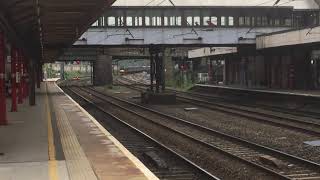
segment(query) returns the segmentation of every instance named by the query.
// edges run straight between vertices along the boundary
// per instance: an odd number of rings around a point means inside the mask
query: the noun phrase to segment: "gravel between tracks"
[[[155,137],[163,143],[168,145],[173,148],[177,149],[182,154],[188,157],[191,157],[191,159],[214,174],[223,179],[274,179],[276,178],[259,171],[255,168],[249,166],[245,166],[237,160],[224,156],[209,148],[204,147],[199,145],[198,148],[194,148],[195,144],[188,140],[178,135],[166,130],[161,129],[157,126],[146,122],[135,116],[130,113],[124,113],[124,111],[118,109],[111,106],[107,104],[102,106],[106,108],[106,109],[120,118],[126,121],[152,136]]]
[[[307,159],[320,163],[320,155],[319,157],[320,148],[312,147],[304,144],[304,141],[320,140],[320,137],[310,136],[305,134],[284,129],[283,128],[252,121],[245,118],[237,117],[199,107],[199,109],[187,113],[184,108],[196,106],[181,103],[181,104],[167,106],[159,105],[146,105],[149,107],[189,121],[200,124],[219,131],[232,135],[240,137],[247,140],[283,151]],[[105,90],[109,93],[112,93],[119,97],[128,99],[128,100],[139,103],[139,99],[131,98],[139,96],[139,93],[133,90],[129,90],[123,87],[116,90]],[[130,93],[114,93],[117,92],[130,92]],[[103,89],[99,88],[97,89],[101,90]]]

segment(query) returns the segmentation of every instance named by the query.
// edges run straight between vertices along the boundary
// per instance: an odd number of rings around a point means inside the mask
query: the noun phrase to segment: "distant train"
[[[131,74],[143,72],[148,72],[149,74],[150,70],[150,66],[128,66],[130,67],[121,68],[120,70],[120,74],[122,75]]]

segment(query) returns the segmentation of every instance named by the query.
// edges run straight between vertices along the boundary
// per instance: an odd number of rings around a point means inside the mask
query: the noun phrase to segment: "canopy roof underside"
[[[114,0],[0,0],[0,30],[3,29],[14,42],[15,46],[22,47],[28,51],[33,57],[39,57],[40,60],[43,54],[43,61],[51,61],[58,54],[60,49],[72,45],[75,40],[102,14],[106,7],[110,7]]]

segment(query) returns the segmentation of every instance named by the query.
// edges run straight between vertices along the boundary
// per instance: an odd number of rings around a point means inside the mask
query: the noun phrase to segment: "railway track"
[[[209,128],[174,117],[133,103],[122,99],[104,94],[93,89],[77,89],[83,93],[90,94],[91,97],[102,100],[106,103],[108,103],[122,110],[144,119],[146,121],[154,124],[167,131],[185,138],[194,143],[194,148],[200,145],[220,153],[231,158],[236,159],[249,166],[254,167],[262,171],[280,179],[320,179],[320,165],[316,163],[264,146],[259,145]],[[274,159],[280,162],[277,166],[261,163],[261,158],[268,157],[267,159]]]
[[[78,98],[85,102],[96,109],[108,118],[103,118],[103,123],[107,124],[108,129],[112,134],[116,136],[119,141],[124,144],[127,149],[138,157],[143,158],[145,162],[152,164],[150,169],[159,179],[172,180],[192,180],[205,179],[219,180],[219,178],[209,173],[182,155],[175,151],[153,138],[121,119],[105,110],[106,109],[96,104],[91,100],[82,95],[78,92],[69,87],[64,89],[70,92]],[[155,152],[165,158],[170,159],[170,161],[169,165],[165,164],[157,164],[156,159],[158,156],[154,157],[150,163],[150,156],[146,161],[144,156],[151,152]]]
[[[187,93],[174,91],[177,93],[177,99],[183,102],[206,108],[211,110],[218,111],[224,113],[235,115],[235,116],[247,118],[258,122],[262,122],[273,125],[279,127],[283,127],[290,130],[293,130],[308,134],[310,135],[320,137],[320,123],[315,121],[311,121],[301,120],[298,118],[285,117],[285,115],[277,115],[270,113],[261,112],[256,110],[250,110],[244,107],[238,107],[234,105],[230,105],[219,103],[202,98],[199,98],[199,96],[192,93]],[[128,88],[130,88],[141,91],[146,89],[145,84],[137,84],[133,87],[123,82],[119,81],[122,85],[126,84]]]
[[[281,113],[288,114],[296,116],[306,117],[319,120],[320,118],[320,113],[312,111],[309,111],[299,110],[299,108],[292,108],[290,109],[278,106],[274,106],[257,103],[252,104],[246,103],[242,103],[244,102],[239,103],[239,101],[228,99],[221,97],[201,93],[191,92],[182,92],[185,94],[190,95],[196,97],[202,98],[210,100],[217,102],[232,104],[238,105],[239,106],[243,106],[247,107],[254,108],[254,109],[258,107],[258,108],[263,109],[270,111]]]
[[[204,99],[216,102],[231,104],[239,106],[249,107],[255,109],[257,108],[284,114],[310,118],[319,120],[320,118],[320,113],[312,111],[306,111],[300,110],[296,108],[290,109],[277,106],[274,106],[262,104],[255,103],[257,104],[242,103],[244,102],[239,103],[239,101],[229,99],[212,95],[210,95],[202,93],[190,92],[186,92],[171,90],[179,94],[186,95],[193,97]],[[120,79],[135,85],[142,86],[149,86],[147,85],[127,78],[121,77]],[[121,85],[124,82],[119,81]]]

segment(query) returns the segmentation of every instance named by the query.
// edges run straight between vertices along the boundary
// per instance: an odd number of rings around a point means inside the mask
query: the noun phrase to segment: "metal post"
[[[95,63],[97,62],[93,62],[92,65],[92,82],[93,80],[92,85],[95,86],[96,82],[95,84],[96,79],[95,74],[95,65],[96,67]]]
[[[153,83],[154,79],[154,68],[155,70],[154,65],[154,57],[151,53],[150,60],[150,89],[153,93],[154,87]]]
[[[91,85],[93,85],[93,62],[90,62],[90,67],[91,81]]]
[[[40,70],[40,82],[45,82],[43,81],[44,79],[44,73],[43,69],[44,65],[45,64],[41,63]]]
[[[156,67],[156,71],[155,76],[156,74],[156,93],[159,93],[160,91],[161,75],[160,62],[159,53],[156,53],[155,61]]]
[[[23,102],[23,95],[22,78],[23,71],[22,66],[23,68],[22,63],[22,53],[21,49],[18,50],[17,67],[17,76],[16,80],[17,79],[18,95],[18,104],[22,104]]]
[[[29,104],[30,106],[34,106],[36,104],[35,101],[35,74],[36,76],[35,70],[36,72],[35,68],[35,64],[34,60],[30,60],[29,65]]]
[[[165,69],[164,56],[164,52],[162,52],[162,56],[160,57],[161,67],[161,80],[162,86],[161,84],[162,88],[162,92],[166,91],[165,90],[165,86],[166,88],[165,83]]]
[[[36,85],[37,83],[37,88],[39,89],[41,85],[41,80],[42,66],[40,62],[39,62],[37,66],[35,67],[37,67],[36,72],[36,77],[37,75],[36,81],[37,79]]]
[[[11,50],[12,51],[11,60],[11,88],[12,104],[11,111],[13,112],[17,112],[17,83],[16,74],[17,64],[18,52],[13,46]]]
[[[3,125],[7,125],[6,108],[6,103],[5,78],[5,50],[4,39],[4,35],[0,30],[0,126]]]
[[[61,62],[60,65],[60,76],[62,80],[65,80],[64,73],[64,64],[65,66],[64,62]]]
[[[28,64],[29,62],[27,58],[25,56],[24,61],[24,82],[25,80],[24,87],[24,96],[26,99],[29,94],[29,86],[28,88],[29,83],[29,79],[28,68]]]
[[[25,62],[25,58],[23,54],[21,54],[21,76],[22,92],[22,98],[25,99],[26,97],[26,75]]]

